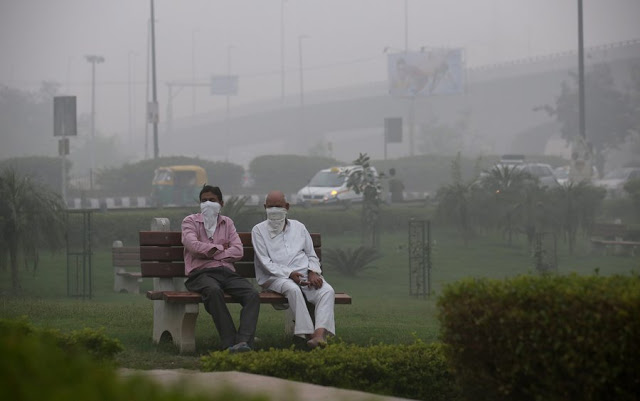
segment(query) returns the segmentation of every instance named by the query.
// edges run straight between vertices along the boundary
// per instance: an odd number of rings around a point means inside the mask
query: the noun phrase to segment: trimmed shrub
[[[102,329],[98,330],[87,328],[65,334],[57,330],[49,329],[37,329],[32,326],[24,319],[18,320],[14,320],[0,319],[0,335],[10,335],[17,334],[23,336],[39,338],[46,342],[49,341],[55,342],[56,346],[68,354],[73,353],[83,353],[89,355],[96,360],[107,361],[113,361],[116,354],[123,350],[121,343],[115,339],[108,338]]]
[[[640,392],[640,376],[636,373],[640,358],[640,278],[621,276],[604,277],[571,275],[567,276],[524,276],[502,281],[485,279],[464,280],[447,286],[438,302],[443,342],[448,345],[448,357],[467,398],[475,400],[635,400]]]
[[[213,352],[202,358],[202,371],[237,371],[272,376],[290,380],[393,396],[435,401],[441,400],[454,401],[459,399],[459,392],[448,369],[442,348],[439,344],[425,344],[421,340],[409,345],[386,345],[382,344],[363,347],[341,343],[329,344],[325,349],[318,349],[308,352],[291,349],[272,349],[242,354],[231,354],[227,352]]]
[[[123,400],[138,401],[148,400],[163,401],[192,401],[200,400],[221,401],[225,400],[268,401],[268,397],[243,395],[231,390],[223,389],[212,394],[197,395],[197,390],[193,389],[186,394],[184,389],[177,385],[167,388],[140,376],[122,378],[118,375],[114,365],[94,358],[82,349],[92,351],[93,356],[108,356],[118,342],[88,331],[66,336],[54,331],[35,329],[23,321],[14,321],[0,320],[0,381],[0,399],[25,401],[60,400],[92,400],[115,401]]]

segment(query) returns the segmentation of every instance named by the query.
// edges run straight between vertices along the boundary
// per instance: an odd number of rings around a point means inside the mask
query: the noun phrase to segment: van
[[[177,165],[175,166],[159,167],[155,169],[152,184],[152,203],[156,206],[174,205],[178,206],[193,205],[199,203],[199,193],[202,187],[207,181],[207,174],[203,167],[192,165]]]
[[[316,173],[306,186],[299,190],[296,196],[297,204],[306,207],[313,205],[321,205],[340,204],[344,206],[348,206],[353,202],[362,202],[362,193],[358,194],[353,190],[347,187],[347,183],[350,175],[357,171],[362,171],[362,166],[357,165],[347,166],[333,167],[321,170]],[[375,168],[370,167],[373,171],[376,177],[378,176]]]

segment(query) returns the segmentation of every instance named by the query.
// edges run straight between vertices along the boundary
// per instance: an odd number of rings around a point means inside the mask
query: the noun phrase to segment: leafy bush
[[[407,398],[436,401],[441,400],[454,401],[459,399],[459,392],[452,375],[448,369],[442,348],[439,344],[425,344],[421,340],[409,345],[386,345],[382,344],[362,347],[340,343],[331,344],[323,349],[316,349],[310,352],[296,351],[292,348],[288,349],[273,349],[242,354],[231,354],[227,352],[214,352],[202,358],[202,370],[207,371],[239,371],[328,386]]]
[[[104,361],[113,360],[116,354],[124,350],[119,340],[109,338],[105,335],[103,330],[98,330],[87,328],[67,334],[62,333],[58,330],[46,329],[37,329],[32,326],[25,320],[14,320],[0,319],[0,335],[7,335],[18,334],[22,336],[31,336],[39,338],[46,342],[51,340],[55,345],[66,353],[84,353],[90,355],[93,359]]]
[[[327,249],[323,251],[323,265],[330,269],[333,269],[338,271],[345,275],[351,276],[355,276],[364,269],[371,268],[370,263],[378,259],[382,256],[375,249],[363,246],[357,248],[335,249]]]
[[[167,401],[225,400],[266,401],[267,397],[242,395],[230,390],[222,390],[212,394],[196,395],[196,390],[184,395],[184,389],[177,386],[166,388],[140,376],[121,378],[112,363],[105,363],[101,358],[108,356],[118,342],[107,338],[95,332],[86,331],[68,336],[50,330],[37,330],[23,321],[0,320],[0,378],[0,399],[26,401],[57,400],[92,400],[115,401],[123,400],[140,401],[146,400]],[[84,347],[94,353],[81,352]],[[96,360],[94,356],[100,356],[101,360]]]
[[[503,281],[483,279],[478,280],[468,279],[447,286],[438,302],[442,329],[442,339],[448,346],[448,356],[464,391],[470,400],[635,400],[640,392],[640,380],[637,373],[637,363],[640,359],[640,285],[640,277],[610,276],[564,276],[520,277]]]

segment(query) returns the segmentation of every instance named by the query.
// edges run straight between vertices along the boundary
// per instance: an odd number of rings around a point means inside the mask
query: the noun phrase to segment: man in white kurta
[[[314,250],[311,237],[305,225],[298,221],[285,218],[289,207],[282,191],[272,191],[268,195],[264,204],[268,219],[256,225],[252,228],[252,239],[255,255],[256,279],[263,288],[280,293],[286,296],[295,319],[294,334],[308,338],[307,344],[312,348],[326,344],[326,335],[335,335],[334,309],[335,291],[323,278],[319,260]],[[306,301],[315,305],[315,326],[306,305]]]

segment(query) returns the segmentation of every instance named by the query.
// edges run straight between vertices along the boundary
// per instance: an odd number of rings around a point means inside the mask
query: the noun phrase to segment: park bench
[[[147,298],[154,301],[153,332],[153,341],[158,343],[166,332],[170,335],[173,343],[177,345],[181,353],[195,351],[195,328],[200,304],[202,299],[200,294],[188,291],[184,286],[185,276],[181,231],[141,231],[139,235],[140,249],[140,262],[142,277],[154,277],[154,290],[147,292]],[[254,251],[251,238],[251,233],[242,231],[239,235],[243,245],[244,253],[242,259],[234,264],[236,271],[242,276],[249,279],[255,279],[254,258]],[[263,291],[259,293],[261,304],[271,304],[277,309],[285,309],[287,305],[287,298],[278,293]],[[321,256],[321,234],[311,233],[315,251],[320,259]],[[351,304],[351,297],[344,293],[335,293],[335,304]],[[285,320],[285,332],[293,334],[293,320],[289,309],[287,309]],[[238,303],[232,296],[225,295],[225,302],[230,303]]]
[[[114,271],[114,292],[124,292],[138,294],[140,293],[140,284],[142,281],[142,276],[140,272],[140,256],[138,247],[124,247],[122,241],[114,241],[112,245],[112,263]],[[129,271],[128,268],[135,268],[137,271]]]
[[[606,255],[626,255],[635,256],[636,249],[640,247],[640,242],[626,239],[628,234],[627,228],[624,224],[616,223],[595,223],[592,229],[590,240],[593,251]]]

